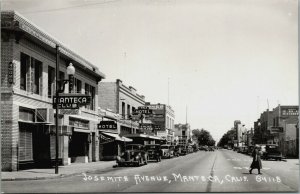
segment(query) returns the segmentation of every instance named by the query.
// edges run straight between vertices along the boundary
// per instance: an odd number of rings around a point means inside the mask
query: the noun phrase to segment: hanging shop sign
[[[117,129],[117,123],[114,121],[100,121],[100,122],[97,126],[97,128],[101,130],[102,129]]]
[[[7,76],[8,80],[7,80],[9,84],[14,84],[15,82],[15,63],[11,62],[8,64],[8,72]]]
[[[57,105],[59,109],[77,109],[81,106],[89,104],[91,100],[91,96],[86,95],[82,94],[63,94],[59,95],[58,99],[55,98],[57,97],[53,97],[53,106],[55,109]]]

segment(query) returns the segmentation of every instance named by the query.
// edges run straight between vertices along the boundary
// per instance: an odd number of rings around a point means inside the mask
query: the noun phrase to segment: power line
[[[38,10],[36,11],[21,12],[19,13],[26,14],[32,14],[39,13],[48,12],[52,12],[64,10],[76,8],[85,7],[97,5],[106,4],[118,1],[121,1],[119,0],[114,0],[108,1],[104,0],[106,1],[95,3],[85,4],[73,6],[59,8],[53,9]]]

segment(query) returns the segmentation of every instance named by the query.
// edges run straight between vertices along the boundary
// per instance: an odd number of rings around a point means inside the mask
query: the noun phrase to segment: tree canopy
[[[213,146],[215,145],[215,141],[212,137],[209,131],[208,131],[204,129],[198,130],[200,129],[194,129],[192,132],[194,137],[196,137],[198,141],[199,145],[204,145]]]
[[[218,146],[223,147],[224,145],[228,145],[233,146],[234,142],[231,140],[235,139],[235,138],[237,134],[236,135],[236,130],[232,128],[232,129],[227,131],[222,137],[218,143]]]

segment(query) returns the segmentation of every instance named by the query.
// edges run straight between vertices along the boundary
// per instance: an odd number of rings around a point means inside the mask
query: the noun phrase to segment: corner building
[[[99,135],[96,127],[99,122],[99,118],[97,109],[98,105],[98,84],[105,76],[94,65],[64,46],[58,41],[43,31],[19,14],[13,11],[2,11],[1,16],[1,110],[1,157],[2,171],[15,171],[20,169],[42,167],[46,166],[50,167],[54,164],[55,158],[55,115],[58,115],[59,131],[59,162],[63,165],[67,165],[73,162],[86,162],[97,161],[99,149],[98,143],[99,139]],[[56,90],[56,80],[55,76],[56,66],[56,45],[60,45],[59,80],[67,79],[66,69],[70,62],[72,62],[76,70],[74,77],[75,79],[73,91],[69,91],[67,83],[64,93],[76,93],[87,94],[91,96],[91,102],[77,111],[68,111],[60,109],[58,114],[56,114],[52,104],[52,100]]]

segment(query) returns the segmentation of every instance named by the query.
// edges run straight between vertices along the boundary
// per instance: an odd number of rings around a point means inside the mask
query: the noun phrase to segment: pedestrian
[[[261,148],[257,146],[256,145],[252,153],[253,160],[250,167],[249,173],[252,174],[252,170],[254,169],[258,169],[258,174],[261,174],[260,170],[262,167],[261,159],[262,151],[261,153]]]

